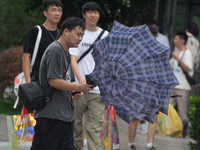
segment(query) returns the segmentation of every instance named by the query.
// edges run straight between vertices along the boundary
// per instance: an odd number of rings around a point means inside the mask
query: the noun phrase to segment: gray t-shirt
[[[58,41],[55,41],[48,46],[44,54],[43,55],[40,66],[40,74],[39,72],[40,83],[46,91],[46,93],[52,93],[53,89],[49,84],[48,82],[48,78],[50,78],[63,79],[68,81],[73,79],[74,77],[74,74],[71,67],[71,60],[69,52],[66,51]],[[35,110],[35,115],[34,113],[35,118],[48,118],[61,120],[66,122],[70,122],[73,120],[74,112],[74,108],[73,101],[71,95],[71,91],[67,91],[59,90],[56,89],[54,94],[52,98],[50,100],[45,106],[45,107],[40,110]],[[73,78],[70,78],[69,76],[73,77]],[[69,68],[68,66],[69,63]]]

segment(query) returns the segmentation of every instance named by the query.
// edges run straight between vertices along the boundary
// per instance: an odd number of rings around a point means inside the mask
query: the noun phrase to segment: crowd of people
[[[31,150],[43,150],[47,149],[58,150],[81,150],[85,149],[94,150],[102,150],[102,140],[100,136],[104,119],[105,104],[100,101],[100,91],[98,86],[91,88],[92,85],[87,84],[85,75],[90,74],[94,70],[95,64],[93,57],[91,53],[94,41],[105,37],[110,33],[97,26],[101,13],[101,7],[95,2],[87,2],[82,7],[82,13],[84,21],[76,17],[71,17],[62,22],[60,30],[56,27],[61,18],[63,10],[63,6],[60,0],[43,0],[44,15],[46,19],[44,23],[40,25],[42,31],[42,35],[35,63],[30,74],[30,64],[38,32],[38,28],[34,27],[30,30],[25,40],[23,58],[23,70],[26,82],[30,82],[37,79],[44,88],[47,93],[52,91],[52,89],[57,89],[51,99],[43,109],[34,111],[34,116],[36,120],[35,133],[32,144]],[[170,64],[175,75],[178,80],[180,85],[175,87],[171,94],[174,95],[183,95],[169,100],[173,106],[177,105],[179,115],[184,125],[183,134],[183,138],[186,136],[188,124],[187,111],[187,103],[189,94],[190,86],[185,76],[184,71],[191,76],[194,74],[194,67],[199,68],[199,58],[196,58],[197,50],[199,47],[199,41],[193,36],[198,35],[198,27],[193,22],[187,26],[186,31],[180,31],[175,34],[174,43],[175,49],[170,60]],[[155,115],[153,124],[145,122],[145,120],[133,118],[128,127],[128,134],[129,142],[127,146],[129,150],[136,150],[134,141],[138,122],[140,122],[140,129],[142,134],[147,134],[148,138],[147,145],[147,150],[153,150],[157,149],[153,145],[156,128],[156,117]],[[168,38],[159,32],[158,24],[154,21],[149,21],[148,25],[152,34],[160,43],[169,48],[170,46]],[[142,25],[143,23],[138,21],[133,24],[133,26]],[[73,96],[71,91],[77,91]],[[88,52],[85,56],[86,50]]]

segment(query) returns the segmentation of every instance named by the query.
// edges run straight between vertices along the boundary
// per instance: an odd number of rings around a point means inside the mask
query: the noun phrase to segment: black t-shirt
[[[36,59],[34,65],[32,69],[31,78],[34,74],[35,80],[39,81],[39,69],[42,56],[44,52],[49,45],[50,44],[55,40],[58,39],[59,32],[58,29],[54,31],[49,31],[42,25],[40,25],[40,26],[42,30],[42,35]],[[36,39],[38,34],[38,29],[37,27],[33,27],[29,32],[26,38],[24,45],[24,53],[26,52],[31,54],[31,58],[32,57],[34,48],[35,46]]]

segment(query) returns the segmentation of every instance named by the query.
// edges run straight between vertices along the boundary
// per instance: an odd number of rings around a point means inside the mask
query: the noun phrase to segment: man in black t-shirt
[[[46,18],[46,21],[41,25],[40,26],[42,30],[42,35],[39,46],[38,51],[33,68],[31,74],[30,73],[30,68],[31,60],[33,53],[34,48],[38,33],[38,29],[37,27],[33,27],[29,32],[26,38],[24,46],[24,52],[22,61],[23,65],[23,70],[25,77],[26,82],[30,82],[31,81],[31,77],[34,76],[35,77],[34,81],[35,80],[39,81],[39,68],[41,59],[44,52],[48,45],[57,39],[59,35],[59,32],[57,28],[57,25],[61,18],[62,14],[62,10],[63,6],[60,0],[44,0],[43,3],[43,7],[44,11],[43,13]]]

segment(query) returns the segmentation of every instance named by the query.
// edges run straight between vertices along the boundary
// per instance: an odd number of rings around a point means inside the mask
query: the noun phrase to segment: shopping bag
[[[157,116],[158,131],[160,136],[163,137],[169,135],[173,137],[180,137],[182,134],[183,128],[183,124],[178,114],[174,108],[170,103],[169,105],[168,112],[168,116],[160,112],[159,113]]]
[[[108,106],[107,111],[106,121],[104,122],[103,131],[101,135],[101,136],[103,139],[103,150],[120,150],[119,137],[116,121],[114,107],[112,106]],[[109,119],[110,109],[111,111],[111,119]]]
[[[36,123],[35,118],[34,120],[33,115],[32,113],[26,114],[25,107],[23,106],[21,115],[17,115],[7,116],[7,122],[9,138],[10,146],[10,150],[30,150],[31,147],[34,134],[34,127]]]

